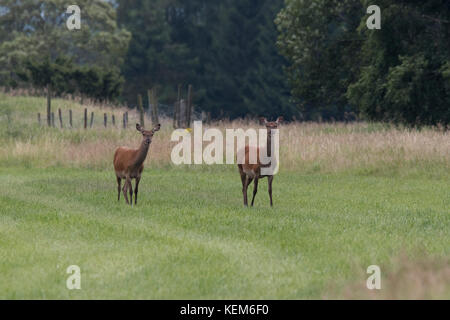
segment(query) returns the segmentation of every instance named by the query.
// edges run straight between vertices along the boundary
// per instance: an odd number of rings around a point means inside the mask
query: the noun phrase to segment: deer
[[[244,149],[237,153],[239,158],[239,154],[245,158],[239,162],[238,167],[241,179],[244,203],[244,207],[248,207],[247,189],[254,179],[253,198],[252,196],[251,206],[253,207],[258,188],[259,179],[267,177],[268,179],[268,190],[270,201],[270,206],[273,207],[272,192],[273,175],[261,175],[261,168],[266,167],[270,167],[270,164],[265,165],[260,162],[260,147],[251,147],[247,145]],[[272,122],[267,121],[267,119],[263,117],[260,118],[260,123],[266,126],[267,132],[267,138],[266,151],[269,158],[271,157],[272,149],[272,130],[277,129],[284,119],[281,115],[276,121]],[[255,164],[251,164],[249,160],[250,158],[249,153],[257,151],[257,160]]]
[[[143,139],[139,148],[137,149],[133,149],[126,147],[120,147],[115,151],[114,158],[114,163],[113,161],[118,187],[118,201],[120,201],[121,187],[121,183],[122,179],[125,179],[125,183],[122,189],[126,203],[132,206],[133,200],[133,196],[132,179],[135,179],[135,186],[134,190],[135,198],[135,205],[137,205],[138,190],[141,177],[144,168],[143,164],[147,156],[152,139],[155,132],[159,131],[162,125],[158,124],[150,131],[144,129],[140,124],[136,124],[136,129],[142,134]],[[130,195],[130,202],[127,195],[127,194],[128,190]]]

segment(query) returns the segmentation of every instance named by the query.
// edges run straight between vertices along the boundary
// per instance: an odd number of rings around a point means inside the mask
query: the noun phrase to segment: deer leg
[[[244,202],[244,206],[248,206],[247,199],[247,194],[248,180],[246,175],[243,180],[243,187],[242,189]]]
[[[120,201],[121,185],[121,178],[119,177],[117,177],[118,189],[118,201]]]
[[[272,195],[272,188],[273,176],[268,176],[268,189],[270,200],[270,204],[271,208],[273,206]]]
[[[243,190],[244,202],[244,206],[248,207],[248,200],[247,193],[248,187],[251,183],[253,179],[247,176],[246,176],[244,185]]]
[[[133,203],[133,190],[132,183],[132,179],[130,179],[128,183],[129,183],[129,187],[130,201],[130,205],[134,204]]]
[[[135,188],[134,193],[135,191],[135,205],[137,205],[137,199],[138,191],[139,183],[141,178],[139,177],[136,178]]]
[[[254,185],[253,196],[251,204],[252,208],[253,207],[256,194],[257,194],[258,184],[258,178],[255,178]]]
[[[241,178],[242,186],[244,187],[246,176],[246,174],[244,173],[241,165],[238,165],[239,169],[240,176]]]
[[[127,204],[131,204],[129,202],[127,192],[128,194],[128,186],[130,182],[129,178],[126,178],[126,180],[122,189],[124,196],[125,199]]]

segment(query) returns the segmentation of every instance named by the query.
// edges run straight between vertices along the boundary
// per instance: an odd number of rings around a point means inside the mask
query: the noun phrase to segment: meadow
[[[0,299],[252,299],[375,298],[450,298],[450,134],[434,128],[410,129],[375,123],[289,123],[280,129],[280,173],[274,178],[274,207],[270,209],[266,180],[261,181],[254,208],[243,208],[240,178],[236,166],[174,166],[170,160],[172,126],[169,119],[162,120],[163,129],[154,136],[141,184],[138,205],[131,207],[117,201],[112,159],[115,148],[122,145],[137,146],[141,140],[133,124],[138,115],[130,111],[130,129],[104,128],[99,118],[105,112],[119,120],[124,109],[86,104],[88,108],[98,113],[94,129],[83,130],[81,123],[83,108],[78,101],[54,99],[54,110],[60,107],[65,115],[72,108],[76,120],[73,129],[46,128],[37,124],[37,112],[45,113],[44,98],[0,94]],[[382,291],[370,291],[365,288],[368,265],[380,265],[382,273]],[[66,268],[71,265],[81,266],[82,290],[68,290]],[[255,121],[214,122],[209,127],[228,128],[260,127]]]

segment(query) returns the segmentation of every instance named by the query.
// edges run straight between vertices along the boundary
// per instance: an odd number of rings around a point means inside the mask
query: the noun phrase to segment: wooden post
[[[51,86],[49,85],[47,85],[47,121],[48,127],[51,127]]]
[[[150,112],[150,113],[152,124],[154,124],[153,111],[153,105],[152,107],[153,101],[153,89],[149,89],[147,92],[148,98],[148,109]]]
[[[107,128],[107,115],[108,114],[104,113],[104,127]]]
[[[143,127],[145,127],[144,118],[144,114],[143,103],[141,94],[138,94],[138,107],[140,114],[140,125]]]
[[[72,116],[72,111],[70,108],[69,113],[69,124],[71,128],[73,127]]]
[[[61,130],[63,128],[62,113],[60,108],[58,108],[58,114],[60,125]]]
[[[91,112],[90,129],[91,128],[93,127],[94,117],[94,112]]]
[[[153,110],[155,122],[154,123],[155,127],[158,123],[159,124],[158,106],[158,101],[156,89],[154,89],[153,94],[154,101],[153,104]]]
[[[150,90],[149,91],[149,101],[151,113],[152,125],[154,126],[159,123],[158,112],[158,101],[156,95],[156,89],[154,88]]]
[[[180,128],[179,127],[179,123],[180,111],[179,113],[180,108],[181,90],[182,87],[180,83],[178,86],[178,92],[177,101],[175,102],[174,109],[174,114],[173,125],[174,129]]]
[[[158,124],[159,124],[159,118],[158,103],[159,105],[157,97],[155,95],[155,109],[154,107],[155,113],[155,121],[156,119],[155,123]]]
[[[126,129],[128,127],[129,119],[128,115],[128,111],[127,110],[125,114],[126,124]]]
[[[87,129],[87,108],[85,108],[84,111],[84,129]]]
[[[116,124],[115,120],[115,116],[113,113],[112,118],[112,125],[114,128]]]
[[[207,112],[207,124],[210,125],[211,121],[211,112]]]
[[[37,114],[38,122],[39,126],[41,126],[41,114],[39,113]]]
[[[55,118],[54,120],[55,116],[54,118],[54,112],[51,112],[51,125],[54,129],[55,127]]]
[[[123,129],[126,129],[126,117],[124,112],[123,115]]]
[[[188,88],[188,97],[186,111],[186,127],[189,128],[190,128],[191,124],[192,108],[192,85],[189,85]]]
[[[179,104],[180,110],[179,115],[180,113],[179,125],[180,129],[181,127],[186,128],[187,126],[186,118],[187,112],[187,105],[185,100],[183,99],[181,99]]]
[[[182,124],[181,106],[182,94],[182,86],[183,85],[179,84],[178,89],[178,95],[177,112],[177,128],[180,128]]]

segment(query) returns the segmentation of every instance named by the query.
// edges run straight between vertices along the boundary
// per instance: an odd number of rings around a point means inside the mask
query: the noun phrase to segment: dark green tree
[[[346,97],[347,86],[354,81],[359,68],[359,56],[363,39],[356,32],[364,13],[363,5],[357,0],[322,0],[314,1],[288,0],[285,7],[278,15],[276,21],[280,32],[278,43],[280,51],[289,61],[289,65],[286,70],[296,102],[302,113],[303,119],[314,120],[321,118],[327,120],[332,118],[338,120],[343,119],[346,111],[352,111]]]
[[[216,117],[222,115],[232,117],[265,115],[274,117],[281,113],[288,118],[295,111],[289,101],[289,91],[283,75],[283,59],[278,53],[275,46],[277,31],[273,20],[283,4],[283,0],[270,1],[266,0],[231,0],[219,1],[193,0],[189,1],[173,0],[157,0],[152,2],[138,1],[118,1],[119,20],[122,25],[131,31],[133,35],[124,70],[126,81],[126,90],[127,98],[134,102],[138,93],[143,93],[147,89],[159,84],[164,89],[159,99],[171,104],[175,101],[177,84],[193,84],[195,92],[194,97],[197,110],[209,111]]]
[[[171,35],[172,29],[169,18],[169,10],[174,1],[167,0],[142,1],[138,0],[117,0],[118,24],[130,31],[132,36],[123,70],[126,81],[124,91],[124,98],[129,102],[135,104],[137,95],[145,93],[149,89],[156,86],[160,88],[159,94],[161,99],[173,103],[177,84],[187,82],[189,74],[193,74],[192,59],[189,54],[189,50],[184,43],[174,40]]]
[[[440,123],[446,125],[450,124],[450,86],[448,74],[450,59],[450,2],[444,0],[420,1],[383,1],[378,2],[382,9],[382,30],[368,30],[362,23],[359,29],[360,35],[366,39],[362,48],[362,64],[357,81],[349,86],[347,97],[351,103],[360,107],[361,111],[371,119],[380,120],[419,126],[424,125],[435,125]]]
[[[65,11],[74,2],[67,0],[24,0],[20,1],[12,0],[3,0],[0,5],[0,85],[17,84],[18,74],[22,75],[21,79],[31,79],[32,84],[40,86],[45,82],[47,87],[48,106],[53,93],[60,93],[63,88],[69,89],[70,85],[61,83],[68,79],[61,79],[62,74],[69,77],[68,73],[58,72],[67,64],[61,64],[66,58],[79,67],[99,68],[107,70],[112,75],[118,76],[128,45],[130,34],[125,30],[117,27],[116,18],[116,12],[111,3],[99,0],[80,0],[76,2],[81,10],[81,30],[69,30],[66,25],[69,15]],[[32,72],[43,72],[43,78],[39,80],[39,75]],[[27,71],[32,74],[23,76]],[[120,78],[115,80],[119,84]]]
[[[250,0],[229,0],[223,2],[217,19],[213,26],[214,33],[212,37],[211,49],[212,57],[205,57],[205,80],[204,85],[206,89],[204,103],[217,117],[222,109],[225,115],[232,118],[248,115],[254,116],[263,115],[269,117],[276,117],[281,114],[288,118],[296,113],[289,100],[290,96],[283,72],[284,60],[278,53],[275,46],[277,34],[274,18],[282,5],[282,1]]]
[[[369,30],[366,24],[368,17],[366,10],[372,3],[365,0],[319,1],[287,0],[286,7],[278,14],[277,23],[280,31],[279,42],[280,50],[289,62],[288,73],[294,97],[307,118],[322,117],[340,119],[350,110],[359,110],[361,114],[371,120],[386,121],[411,125],[435,125],[440,123],[446,125],[450,122],[449,92],[450,36],[450,2],[443,0],[420,1],[394,0],[382,0],[376,3],[381,9],[382,26],[380,30]]]

